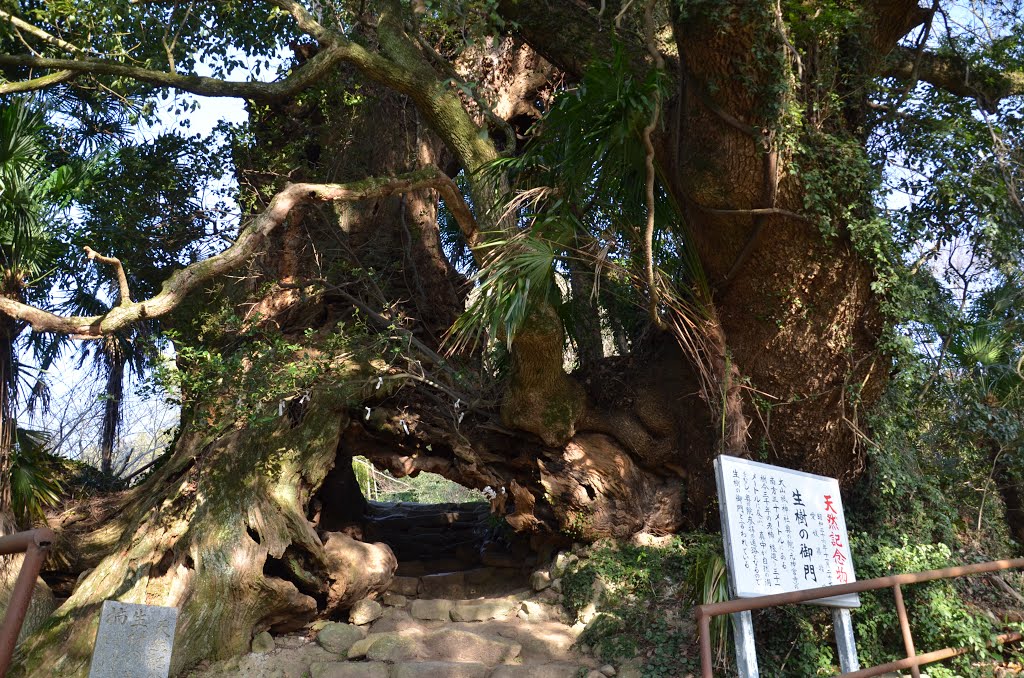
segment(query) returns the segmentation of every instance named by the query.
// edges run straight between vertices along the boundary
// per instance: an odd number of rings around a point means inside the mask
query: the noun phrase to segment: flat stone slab
[[[391,678],[487,678],[490,672],[490,668],[483,664],[465,662],[461,663],[447,662],[408,662],[395,664],[392,669]]]
[[[422,576],[420,580],[420,595],[430,598],[444,598],[455,599],[463,597],[466,589],[465,573],[460,571]]]
[[[310,665],[310,673],[313,678],[389,678],[389,670],[387,665],[379,662],[367,663],[333,662],[325,663],[320,662]]]
[[[499,599],[495,600],[471,601],[455,601],[451,607],[450,618],[454,621],[462,622],[483,621],[505,617],[513,610],[517,603],[509,600]]]
[[[384,605],[394,607],[403,607],[409,602],[406,596],[401,594],[395,593],[389,591],[384,593],[382,597],[382,601]]]
[[[453,601],[445,599],[417,599],[412,602],[409,611],[411,616],[416,619],[427,620],[448,621],[450,618],[450,612],[453,605]]]
[[[416,635],[393,632],[368,635],[366,639],[356,642],[349,650],[349,659],[365,657],[369,660],[393,663],[421,661],[467,663],[493,665],[512,660],[520,654],[521,646],[518,642],[488,638],[470,632],[450,629],[441,629]]]
[[[108,600],[103,602],[89,676],[93,678],[121,678],[126,675],[126,668],[131,667],[131,678],[168,678],[178,612],[176,608],[124,603]]]
[[[535,664],[518,666],[507,665],[497,667],[489,678],[578,678],[581,668],[578,664],[562,663],[551,663],[540,665]]]
[[[398,595],[409,596],[416,596],[418,592],[420,582],[418,577],[395,576],[389,586],[388,591]]]

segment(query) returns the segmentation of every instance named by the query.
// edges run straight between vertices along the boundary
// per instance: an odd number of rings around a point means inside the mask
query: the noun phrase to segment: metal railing
[[[914,678],[920,678],[919,666],[943,660],[968,652],[970,648],[947,648],[920,655],[916,653],[900,586],[976,574],[982,574],[1024,567],[1024,558],[926,571],[889,576],[850,583],[758,597],[732,600],[719,603],[695,606],[695,614],[699,630],[700,652],[703,678],[713,678],[710,633],[710,622],[713,617],[740,612],[758,610],[776,606],[806,602],[823,598],[888,588],[892,588],[907,658],[877,666],[842,674],[842,678],[866,678],[909,668]],[[1021,633],[1008,633],[996,637],[994,646],[1024,639]]]
[[[0,677],[5,676],[26,614],[32,597],[37,577],[50,546],[54,540],[54,533],[46,527],[0,537],[0,556],[22,553],[26,554],[10,596],[0,631]]]

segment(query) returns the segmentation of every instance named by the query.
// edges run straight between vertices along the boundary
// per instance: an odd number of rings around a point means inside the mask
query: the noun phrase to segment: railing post
[[[37,576],[41,569],[54,535],[49,529],[42,528],[29,532],[20,533],[4,539],[7,543],[4,554],[10,554],[25,551],[25,557],[11,593],[0,631],[0,677],[6,675],[19,634],[33,594]]]
[[[916,651],[915,649],[908,618],[900,585],[898,584],[893,586],[893,591],[897,613],[904,644],[908,659],[916,657]],[[920,671],[919,666],[915,665],[910,667],[912,678],[920,678]]]
[[[703,615],[699,605],[697,611],[699,627],[699,642],[702,671],[702,678],[713,678],[712,663],[712,653],[710,635],[710,629],[711,617],[707,615]]]

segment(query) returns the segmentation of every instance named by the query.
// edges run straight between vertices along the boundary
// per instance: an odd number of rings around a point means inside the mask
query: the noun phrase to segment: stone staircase
[[[387,543],[400,563],[390,590],[409,597],[464,599],[487,595],[499,595],[526,588],[530,572],[536,564],[536,558],[524,540],[507,544],[493,538],[489,505],[482,503],[443,504],[425,505],[398,503],[368,502],[363,531],[363,541]]]
[[[188,675],[194,678],[220,678],[230,676],[253,678],[598,678],[616,675],[612,666],[598,667],[596,661],[573,650],[573,645],[583,626],[565,624],[551,589],[538,594],[524,591],[513,595],[480,597],[474,599],[410,598],[394,593],[384,594],[384,604],[366,600],[353,609],[352,619],[363,624],[328,622],[315,623],[307,634],[273,638],[263,633],[253,641],[253,652],[245,656],[200,667]]]
[[[530,576],[536,568],[536,557],[525,542],[496,540],[486,504],[390,504],[370,502],[363,528],[363,541],[388,543],[400,562],[389,590],[374,600],[359,601],[351,610],[348,623],[319,621],[304,634],[273,637],[264,632],[254,639],[250,655],[201,666],[188,675],[197,678],[240,676],[247,678],[602,678],[615,675],[615,670],[577,652],[572,646],[585,626],[570,623],[560,605],[560,594],[548,587],[538,593],[529,587]]]

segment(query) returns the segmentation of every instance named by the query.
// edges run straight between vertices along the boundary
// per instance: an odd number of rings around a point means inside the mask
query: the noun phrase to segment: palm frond
[[[472,301],[467,309],[454,323],[446,339],[452,352],[474,348],[488,339],[503,340],[510,346],[533,306],[541,299],[551,300],[560,296],[554,281],[554,269],[555,253],[549,241],[524,231],[508,239],[490,241],[484,268],[472,278],[476,288],[471,296]]]
[[[14,449],[12,454],[10,479],[13,511],[19,524],[26,525],[45,521],[45,510],[57,504],[63,489],[58,477],[57,470],[49,454],[50,436],[45,432],[17,427],[16,432]]]

